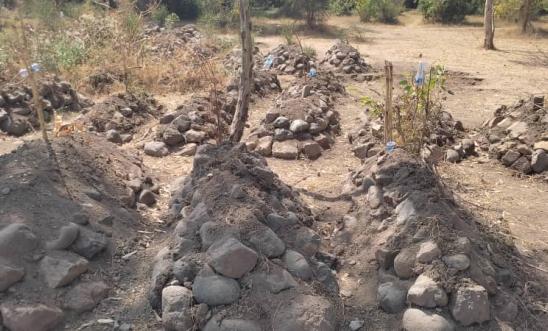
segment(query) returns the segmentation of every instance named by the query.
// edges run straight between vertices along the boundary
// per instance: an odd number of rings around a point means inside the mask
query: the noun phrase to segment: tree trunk
[[[530,21],[531,9],[531,0],[524,0],[522,8],[521,19],[521,31],[522,33],[526,33]]]
[[[251,89],[251,85],[253,78],[252,47],[253,49],[251,34],[251,21],[249,4],[249,0],[240,0],[240,33],[242,49],[242,60],[241,73],[239,87],[239,95],[235,114],[231,125],[230,134],[230,141],[237,143],[241,140],[248,116]]]
[[[484,43],[484,48],[488,50],[495,50],[494,41],[495,28],[494,15],[493,4],[494,0],[486,0],[485,4],[484,21],[485,36]]]

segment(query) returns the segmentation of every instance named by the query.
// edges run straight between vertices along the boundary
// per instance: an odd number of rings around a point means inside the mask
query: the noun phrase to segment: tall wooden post
[[[494,0],[486,0],[485,4],[484,21],[485,36],[484,43],[484,48],[488,50],[495,50],[494,41],[495,28],[494,17],[494,13],[493,4]]]
[[[386,91],[386,95],[384,117],[384,143],[386,144],[387,142],[392,140],[392,107],[393,85],[393,66],[391,62],[385,60]]]
[[[239,95],[235,114],[231,124],[230,135],[230,141],[237,143],[241,140],[248,116],[251,90],[251,84],[253,80],[253,71],[252,53],[253,49],[251,33],[252,29],[249,4],[249,0],[240,0],[240,32],[242,51],[242,58],[241,73],[239,87]]]

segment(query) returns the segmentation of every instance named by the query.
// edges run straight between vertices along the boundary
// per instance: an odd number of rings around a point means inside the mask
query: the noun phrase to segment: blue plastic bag
[[[424,63],[421,61],[420,60],[418,67],[417,73],[415,77],[415,83],[417,86],[421,86],[424,84],[425,78],[425,63]]]
[[[270,55],[266,58],[264,65],[265,70],[266,69],[270,69],[272,67],[273,63],[273,57],[274,56]]]
[[[311,68],[307,75],[310,78],[315,77],[317,76],[317,72],[315,68]]]

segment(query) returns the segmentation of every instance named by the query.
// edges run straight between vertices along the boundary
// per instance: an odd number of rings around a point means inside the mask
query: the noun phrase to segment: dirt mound
[[[154,142],[145,143],[145,153],[149,155],[159,157],[167,155],[170,151],[185,156],[192,156],[196,151],[197,146],[226,133],[235,112],[237,98],[218,92],[213,101],[212,96],[194,96],[185,104],[179,107],[174,111],[165,114],[159,119],[160,125],[156,129],[156,137]],[[219,118],[215,113],[215,109],[219,109]],[[220,121],[220,127],[216,124]]]
[[[372,71],[372,67],[368,65],[357,49],[353,47],[348,43],[344,42],[341,40],[337,40],[333,46],[327,51],[324,58],[320,63],[320,65],[324,65],[328,70],[333,70],[337,73],[341,73],[347,75],[351,75],[351,77],[357,80],[363,81],[368,79],[371,80],[373,76],[362,75]]]
[[[295,75],[301,77],[306,75],[311,69],[316,67],[316,62],[314,58],[307,54],[297,45],[288,45],[282,44],[270,51],[264,59],[261,64],[263,68],[273,70],[278,74]]]
[[[0,157],[0,215],[0,291],[2,291],[0,329],[2,324],[10,330],[49,330],[66,329],[75,330],[90,317],[85,313],[100,305],[101,313],[126,319],[130,316],[116,300],[103,300],[108,296],[127,296],[122,293],[128,279],[138,276],[141,266],[131,261],[121,260],[122,256],[133,251],[143,252],[145,242],[138,236],[137,230],[150,230],[137,212],[124,208],[128,186],[127,181],[133,179],[144,179],[147,172],[139,159],[126,154],[104,139],[86,133],[70,138],[56,138],[53,144],[62,173],[48,155],[45,145],[40,141],[25,143],[14,152]]]
[[[171,58],[177,55],[182,51],[190,50],[201,58],[211,58],[218,52],[218,48],[207,43],[204,38],[194,24],[188,24],[183,26],[170,29],[155,27],[145,30],[145,36],[147,37],[148,41],[147,51],[155,55],[160,59]]]
[[[103,101],[94,105],[82,117],[76,120],[88,126],[90,131],[105,132],[109,141],[120,144],[129,142],[138,128],[161,115],[162,111],[162,107],[158,105],[154,98],[146,95],[140,96],[129,93],[119,93],[108,97]]]
[[[482,222],[458,206],[428,166],[400,149],[391,153],[368,159],[360,169],[353,173],[352,180],[359,191],[367,193],[356,198],[357,208],[355,215],[344,220],[334,233],[333,242],[349,251],[363,251],[372,246],[378,265],[378,283],[377,298],[380,308],[390,314],[403,314],[403,328],[409,330],[419,330],[421,325],[429,325],[436,330],[448,330],[480,324],[487,329],[498,329],[500,320],[515,326],[536,325],[537,319],[529,309],[545,300],[545,290],[542,285],[535,286],[526,298],[522,293],[532,279],[524,273],[517,249],[509,244],[504,234],[491,227],[483,226]],[[361,237],[376,234],[367,241]]]
[[[253,80],[254,78],[252,93],[262,97],[272,93],[276,93],[281,92],[281,85],[276,74],[265,70],[262,63],[263,57],[258,47],[254,47],[253,54]],[[230,72],[233,77],[227,87],[227,92],[232,94],[237,95],[240,78],[241,56],[241,48],[236,48],[227,54],[223,62],[224,67]]]
[[[474,141],[468,139],[464,139],[464,129],[461,122],[453,118],[451,114],[445,111],[441,111],[438,115],[430,119],[429,127],[431,132],[429,136],[424,139],[421,153],[424,158],[435,162],[446,160],[450,162],[457,162],[476,153]],[[354,145],[353,150],[354,155],[363,160],[376,155],[386,148],[383,141],[384,133],[384,125],[383,120],[366,108],[360,115],[360,121],[361,125],[348,134],[349,142]]]
[[[527,100],[521,100],[513,106],[503,106],[496,110],[493,118],[484,123],[482,133],[484,139],[480,142],[483,148],[488,149],[490,157],[498,159],[504,165],[524,174],[545,173],[548,169],[548,111],[545,105],[543,96],[537,96]]]
[[[241,52],[241,48],[237,47],[231,51],[227,54],[223,60],[223,66],[228,70],[235,75],[240,72],[242,55]],[[254,69],[259,69],[263,68],[263,60],[264,56],[261,52],[259,48],[255,46],[253,49],[253,58],[252,60],[254,64]]]
[[[159,253],[153,270],[149,301],[161,314],[165,329],[178,329],[227,330],[231,329],[260,330],[338,330],[339,318],[338,287],[329,265],[320,261],[321,238],[312,228],[315,221],[296,193],[267,168],[265,159],[256,154],[247,152],[242,144],[236,146],[224,145],[217,147],[210,145],[202,145],[196,154],[192,174],[176,185],[172,198],[171,215],[177,222],[171,244]]]
[[[329,148],[334,142],[333,135],[340,133],[339,116],[334,107],[334,102],[337,96],[345,93],[344,87],[330,74],[324,74],[308,79],[295,81],[278,97],[274,107],[267,112],[261,126],[251,131],[247,141],[247,147],[264,156],[272,156],[284,159],[297,159],[302,154],[312,160],[321,156],[323,150]]]
[[[0,90],[0,130],[15,136],[21,136],[27,133],[34,128],[39,127],[38,118],[32,108],[32,91],[29,86],[22,84],[5,84]],[[92,102],[78,93],[72,88],[71,84],[56,77],[47,77],[40,82],[40,94],[45,110],[46,121],[50,120],[54,111],[63,111],[78,112],[87,107],[91,106]]]

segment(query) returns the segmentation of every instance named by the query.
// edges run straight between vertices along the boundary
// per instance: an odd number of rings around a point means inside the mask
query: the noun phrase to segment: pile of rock
[[[253,78],[252,93],[257,95],[261,97],[273,93],[278,93],[282,91],[281,85],[276,74],[263,70],[253,70]],[[234,77],[227,87],[227,92],[235,97],[238,95],[240,78],[238,77]]]
[[[212,103],[211,96],[205,97],[197,96],[193,96],[191,100],[184,105],[178,107],[175,111],[164,114],[159,120],[160,126],[157,127],[156,137],[155,141],[144,144],[144,150],[146,154],[151,156],[160,157],[167,155],[170,151],[177,151],[177,154],[183,156],[192,156],[196,151],[197,146],[205,142],[209,142],[217,137],[219,129],[217,125],[217,117],[212,108]],[[219,110],[221,129],[223,135],[232,121],[235,110],[237,99],[218,91],[215,108]]]
[[[484,148],[488,148],[490,157],[497,159],[506,166],[525,174],[542,173],[548,170],[548,111],[545,105],[543,96],[535,96],[528,100],[521,100],[516,104],[510,107],[502,106],[495,112],[495,116],[483,125],[485,140]]]
[[[269,52],[260,65],[264,68],[267,64],[267,69],[275,70],[279,74],[283,74],[301,76],[305,76],[312,68],[316,68],[316,62],[314,58],[304,53],[298,45],[288,45],[282,44]]]
[[[15,84],[6,84],[0,90],[0,130],[14,136],[21,136],[28,132],[33,128],[39,127],[38,118],[32,107],[32,92],[31,88],[25,85]],[[46,121],[50,120],[54,111],[63,111],[78,112],[92,104],[88,99],[79,94],[72,88],[71,84],[65,81],[61,81],[56,77],[49,77],[40,82],[40,97],[45,111]]]
[[[530,320],[530,316],[519,315],[517,290],[525,283],[523,275],[507,257],[516,253],[513,248],[505,245],[503,240],[493,240],[477,229],[476,222],[463,212],[440,191],[436,178],[427,165],[399,149],[389,154],[368,159],[360,169],[352,174],[352,180],[358,191],[365,193],[356,216],[368,219],[365,231],[378,233],[379,240],[375,240],[379,283],[377,297],[381,309],[390,314],[403,313],[403,329],[410,331],[429,330],[455,330],[457,325],[465,327],[480,323],[488,329],[495,328],[498,320],[519,324],[519,317]],[[351,228],[357,231],[351,221],[355,217],[348,217],[349,224],[333,236],[342,243],[345,238],[352,238]]]
[[[102,133],[106,133],[107,140],[117,144],[121,144],[126,143],[132,140],[133,136],[141,126],[157,116],[161,113],[162,108],[153,97],[146,96],[140,97],[130,93],[119,93],[109,97],[103,101],[96,104],[77,120],[87,126],[88,130]]]
[[[145,36],[149,39],[147,45],[147,50],[160,58],[169,58],[175,56],[181,51],[187,51],[189,48],[194,53],[202,58],[211,58],[218,50],[216,46],[208,44],[204,41],[203,35],[199,31],[194,24],[188,24],[178,27],[168,29],[157,26],[150,28],[145,31]]]
[[[240,47],[237,47],[227,54],[223,60],[223,65],[225,69],[226,69],[235,75],[240,71],[242,58],[241,49]],[[259,48],[255,46],[253,49],[253,62],[255,70],[259,69],[263,69],[263,54],[261,53]]]
[[[324,58],[320,63],[320,65],[324,65],[329,69],[331,69],[338,73],[350,75],[354,78],[362,80],[366,80],[367,78],[372,79],[372,76],[360,75],[358,78],[358,74],[363,74],[371,71],[371,68],[361,56],[358,50],[348,43],[338,39],[333,46],[327,51]]]
[[[339,330],[338,285],[330,265],[320,260],[321,236],[310,227],[314,225],[309,209],[304,206],[296,193],[267,168],[266,161],[255,153],[249,153],[243,144],[235,146],[227,144],[221,146],[201,145],[196,153],[192,174],[174,186],[170,213],[177,221],[171,245],[163,249],[155,259],[149,295],[150,304],[161,314],[165,330],[199,329],[204,330],[271,330],[332,331]]]
[[[334,142],[333,135],[337,134],[340,130],[338,113],[334,109],[333,104],[336,95],[344,93],[344,87],[337,82],[331,74],[325,74],[303,81],[296,81],[277,98],[275,106],[267,112],[261,126],[253,130],[247,140],[248,148],[264,156],[272,156],[278,158],[291,160],[299,158],[301,154],[312,160],[319,158],[324,149],[329,149]]]
[[[464,133],[464,128],[461,122],[453,118],[451,114],[445,111],[441,111],[437,117],[428,124],[431,132],[430,136],[424,139],[424,145],[421,152],[423,157],[432,161],[439,161],[444,160],[454,163],[472,155],[476,155],[475,144],[473,140],[469,139],[463,139]],[[361,126],[354,131],[348,134],[349,142],[354,145],[353,150],[354,155],[363,160],[376,155],[385,149],[384,142],[384,124],[380,118],[372,118],[369,109],[365,109],[360,115]]]
[[[253,84],[252,93],[262,96],[272,93],[276,93],[281,92],[281,85],[276,74],[265,69],[263,67],[262,61],[263,57],[258,47],[254,47],[253,56],[254,67],[253,68]],[[237,96],[240,79],[241,57],[241,48],[235,48],[226,56],[223,62],[224,67],[231,73],[233,77],[227,87],[227,93]]]

